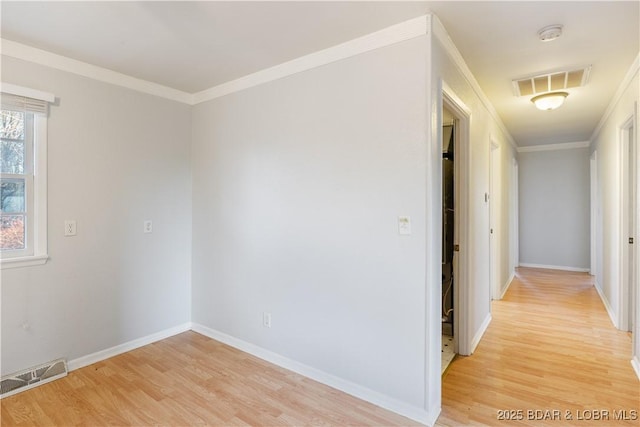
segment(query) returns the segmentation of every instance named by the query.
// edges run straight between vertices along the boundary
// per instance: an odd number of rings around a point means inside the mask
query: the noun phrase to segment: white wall
[[[590,153],[587,147],[570,149],[524,152],[519,153],[519,183],[520,207],[519,212],[520,234],[520,264],[547,266],[561,268],[588,270],[590,262],[590,185]]]
[[[425,37],[420,37],[343,60],[195,106],[193,117],[193,322],[230,335],[416,407],[424,407],[425,307],[425,170],[426,166]],[[412,236],[398,236],[397,216],[411,216]],[[262,312],[272,313],[272,329],[262,327]]]
[[[191,186],[190,163],[191,118],[189,106],[7,57],[2,57],[2,81],[54,93],[58,101],[50,109],[48,137],[48,216],[50,260],[43,266],[1,270],[2,374],[10,373],[61,357],[71,360],[190,321]],[[77,219],[77,237],[63,237],[64,219]],[[144,219],[153,219],[153,234],[142,234]]]
[[[596,249],[597,267],[596,285],[599,289],[614,324],[618,325],[618,321],[620,313],[621,283],[620,270],[621,244],[628,236],[621,236],[621,213],[620,206],[621,170],[620,143],[621,144],[620,128],[633,115],[639,99],[640,88],[638,73],[638,58],[630,70],[629,78],[624,81],[620,87],[619,94],[613,101],[610,107],[609,113],[601,124],[592,141],[592,150],[597,150],[597,162],[598,178],[597,189],[598,211],[600,215],[597,221]],[[636,320],[634,333],[634,353],[637,369],[640,369],[640,341],[638,337],[638,324]],[[636,125],[636,142],[638,133]]]
[[[433,49],[433,74],[431,80],[434,100],[433,109],[439,108],[438,88],[444,83],[450,88],[471,113],[470,143],[468,151],[472,160],[470,165],[468,195],[470,240],[467,248],[462,248],[470,258],[471,305],[467,314],[470,318],[470,329],[473,335],[479,332],[490,314],[491,292],[489,282],[489,206],[483,195],[489,192],[489,164],[490,146],[492,138],[499,146],[501,151],[500,166],[499,199],[501,203],[501,218],[509,218],[508,208],[511,195],[508,177],[511,163],[515,155],[515,151],[502,130],[466,77],[448,53],[440,40],[436,39]],[[507,286],[511,274],[509,270],[510,236],[509,221],[502,220],[496,231],[499,237],[499,282],[503,287]],[[437,161],[434,160],[432,167],[438,171]],[[432,215],[436,216],[435,210]]]
[[[441,198],[439,180],[441,173],[441,163],[440,148],[438,144],[444,86],[469,115],[468,146],[465,150],[470,162],[466,182],[459,183],[467,190],[466,204],[468,211],[466,222],[469,232],[468,241],[461,245],[461,253],[468,258],[468,294],[466,307],[457,306],[459,323],[464,319],[467,331],[466,349],[472,353],[491,320],[491,293],[489,275],[489,206],[483,195],[489,192],[489,149],[492,139],[499,145],[501,153],[499,168],[501,179],[497,185],[503,218],[508,218],[508,209],[511,191],[508,171],[515,155],[515,151],[494,114],[483,101],[484,97],[475,80],[450,41],[439,21],[434,16],[433,21],[435,36],[432,43],[430,86],[430,101],[432,116],[430,133],[432,138],[429,175],[431,185],[434,190],[428,197],[429,215],[432,219],[431,227],[428,231],[431,243],[430,264],[434,267],[440,263]],[[509,220],[498,223],[498,280],[504,290],[507,286],[512,273],[509,269],[510,237]],[[440,407],[440,381],[428,383],[427,408]],[[431,319],[428,350],[438,348],[441,334],[441,326],[437,319]],[[428,289],[436,288],[440,290],[441,284],[440,269],[434,268],[428,271]],[[428,381],[440,373],[433,371],[434,362],[431,358]],[[456,161],[461,162],[461,152],[456,152]]]
[[[57,357],[76,358],[192,320],[194,324],[280,355],[397,403],[422,420],[435,420],[439,406],[440,363],[440,139],[431,123],[440,123],[441,80],[445,80],[471,113],[469,193],[470,240],[467,247],[472,284],[467,315],[471,336],[477,343],[490,319],[490,295],[488,271],[489,213],[483,194],[489,191],[489,143],[493,139],[501,146],[501,177],[506,177],[515,153],[506,136],[472,85],[441,45],[424,35],[190,107],[8,58],[3,63],[3,80],[55,93],[61,102],[52,108],[50,124],[50,261],[43,267],[2,271],[2,372],[11,372]],[[500,227],[500,282],[508,285],[509,221]],[[78,237],[62,238],[61,223],[70,218],[78,220]],[[397,216],[411,216],[412,235],[398,236]],[[499,184],[504,218],[512,188],[505,179]],[[154,234],[142,235],[142,220],[154,219]],[[262,327],[263,312],[272,313],[272,328]],[[32,326],[28,332],[20,328],[26,321]]]

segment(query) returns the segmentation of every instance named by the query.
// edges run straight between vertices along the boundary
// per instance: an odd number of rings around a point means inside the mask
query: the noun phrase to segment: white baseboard
[[[590,268],[585,268],[565,266],[546,265],[538,264],[524,263],[520,263],[519,266],[522,267],[536,268],[545,269],[559,270],[577,272],[589,272]]]
[[[245,352],[264,360],[312,379],[383,408],[424,424],[433,426],[440,412],[432,414],[421,408],[412,406],[385,395],[349,381],[288,358],[253,344],[202,325],[194,323],[191,330]]]
[[[594,282],[594,286],[608,314],[613,325],[618,330],[617,316],[616,316],[607,299],[597,282]]]
[[[143,337],[100,351],[72,360],[67,363],[68,369],[70,371],[76,370],[132,350],[187,331],[191,330],[191,323],[189,322]]]
[[[633,357],[631,361],[631,364],[639,380],[640,380],[640,360],[638,355],[637,355]]]
[[[475,334],[471,343],[470,351],[471,355],[474,352],[482,337],[486,331],[488,327],[491,322],[492,318],[491,314],[489,313],[478,330],[476,334]]]
[[[500,295],[500,298],[498,299],[503,299],[504,297],[515,277],[515,270],[510,276],[506,284],[504,285]]]

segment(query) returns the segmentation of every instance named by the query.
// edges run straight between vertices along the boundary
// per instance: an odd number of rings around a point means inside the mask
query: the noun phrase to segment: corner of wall
[[[597,282],[594,282],[594,286],[597,292],[600,297],[614,327],[617,329],[618,327],[617,317],[614,312],[609,302],[600,286]]]

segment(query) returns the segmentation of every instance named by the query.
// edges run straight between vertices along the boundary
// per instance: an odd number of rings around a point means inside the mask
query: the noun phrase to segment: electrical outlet
[[[77,233],[77,225],[76,220],[65,220],[64,225],[64,236],[68,237],[75,236]]]
[[[145,220],[144,223],[144,233],[152,233],[153,229],[152,221],[150,220]]]
[[[267,328],[271,328],[271,313],[265,312],[263,314],[263,326]]]

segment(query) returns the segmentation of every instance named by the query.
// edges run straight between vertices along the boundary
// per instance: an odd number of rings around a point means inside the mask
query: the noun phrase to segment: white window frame
[[[27,157],[32,161],[32,174],[33,180],[32,185],[27,185],[27,228],[26,249],[15,251],[0,251],[0,269],[35,266],[45,264],[48,259],[47,230],[47,139],[48,119],[46,114],[32,114],[33,122],[33,141],[31,145],[33,153]],[[10,84],[3,83],[0,87],[0,92],[53,103],[56,97],[52,94]]]

